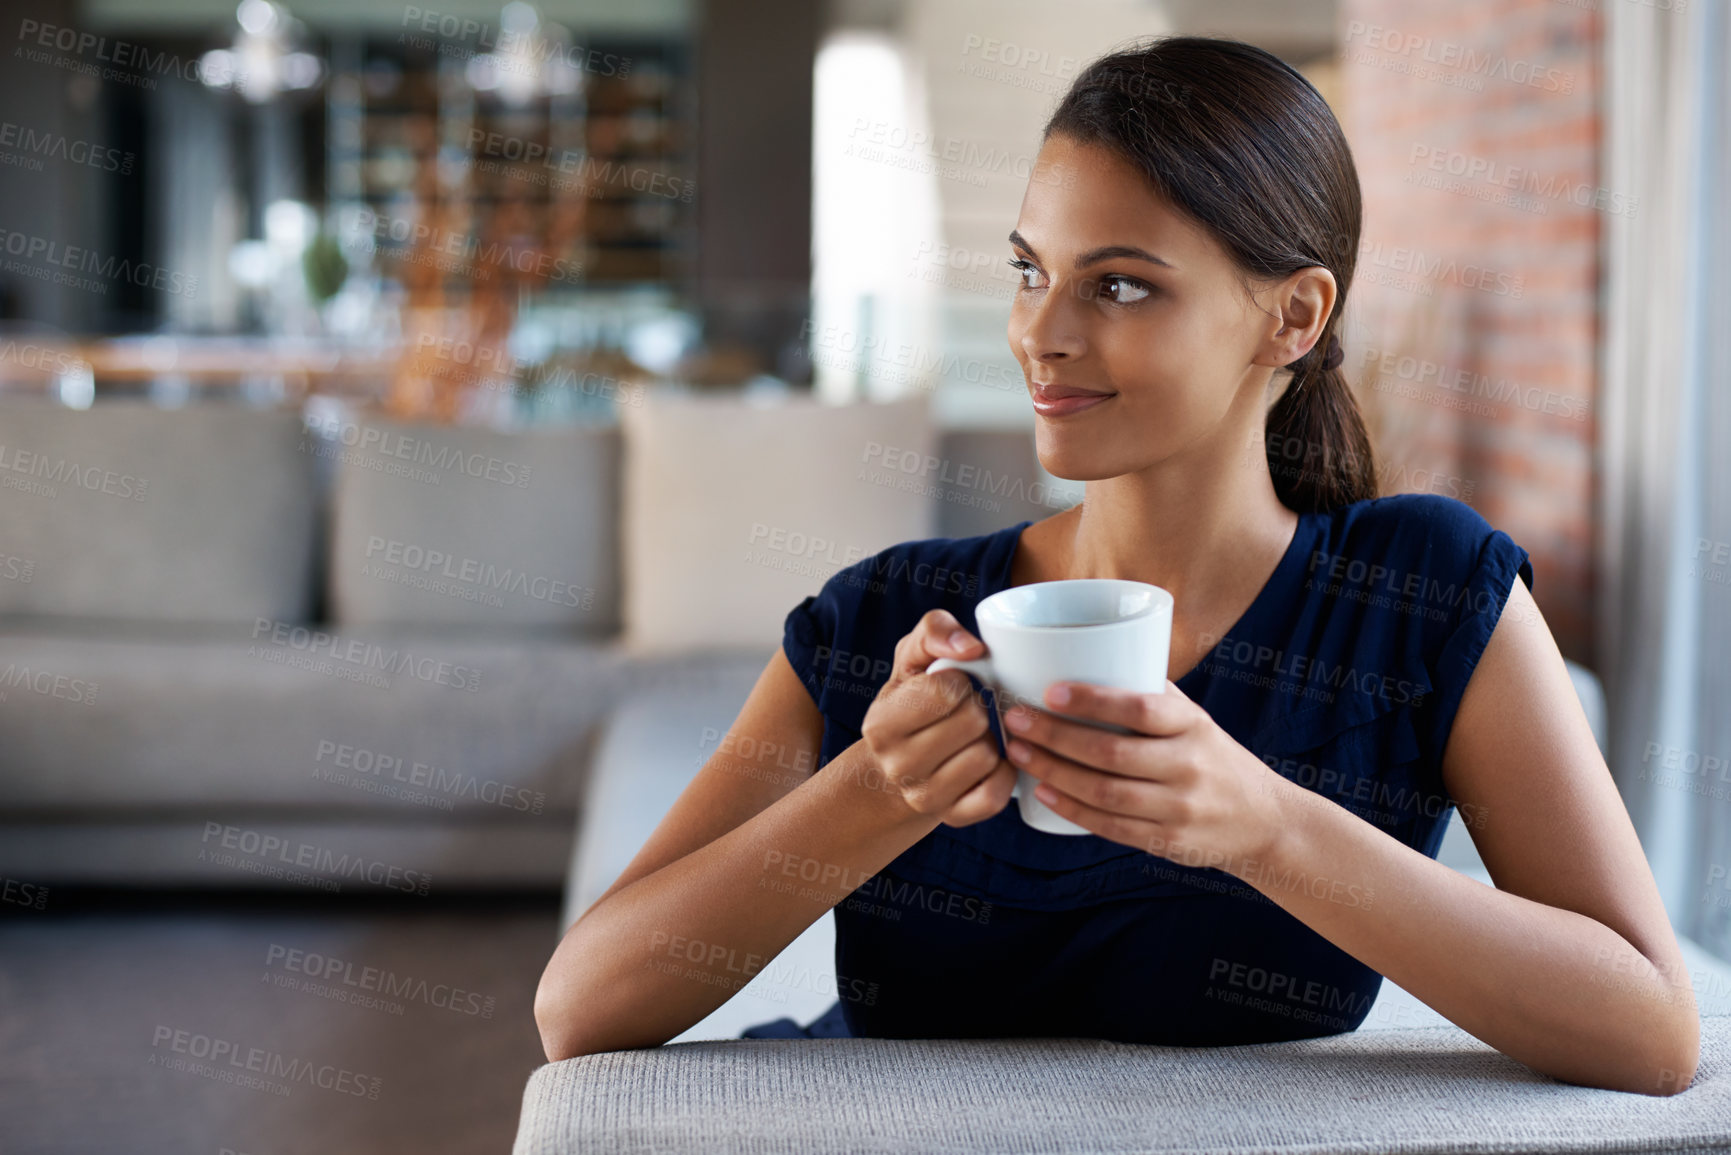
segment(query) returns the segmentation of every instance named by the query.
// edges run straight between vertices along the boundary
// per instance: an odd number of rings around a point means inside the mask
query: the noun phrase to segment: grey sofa
[[[1091,1040],[740,1039],[743,1028],[784,1017],[805,1025],[835,1002],[833,921],[826,913],[716,1010],[663,1047],[588,1056],[545,1065],[529,1079],[514,1155],[908,1152],[1205,1152],[1731,1151],[1731,967],[1685,938],[1681,943],[1703,1021],[1703,1053],[1693,1085],[1683,1094],[1659,1098],[1573,1087],[1545,1077],[1488,1048],[1387,979],[1358,1031],[1325,1039],[1220,1049],[1142,1047]],[[647,688],[619,705],[603,725],[588,775],[560,930],[575,920],[617,877],[718,743],[752,687],[741,670],[698,689]],[[1438,859],[1488,885],[1492,882],[1461,822],[1450,822]],[[1596,679],[1582,667],[1570,670],[1600,745],[1604,743],[1604,702]]]
[[[560,886],[566,876],[581,796],[600,723],[619,705],[656,686],[683,693],[755,676],[773,646],[634,656],[622,645],[620,533],[622,435],[617,425],[523,432],[404,425],[322,409],[272,412],[216,403],[176,410],[105,400],[82,412],[35,399],[6,399],[0,415],[0,875],[44,885],[283,887],[351,891]],[[1031,437],[1013,433],[947,433],[945,454],[1034,471]],[[970,506],[948,502],[933,514],[940,532],[962,535],[1047,511],[1011,502],[983,524]]]
[[[1694,1083],[1681,1094],[1659,1097],[1577,1087],[1541,1076],[1451,1026],[1349,1033],[1320,1039],[1224,1048],[1170,1048],[1085,1040],[738,1040],[599,1054],[543,1066],[530,1079],[513,1155],[761,1155],[849,1155],[939,1152],[1268,1155],[1272,1153],[1637,1152],[1731,1152],[1731,1015],[1704,1017],[1701,1057]]]

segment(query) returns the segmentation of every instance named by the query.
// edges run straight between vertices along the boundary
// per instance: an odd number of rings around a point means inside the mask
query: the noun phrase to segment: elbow
[[[625,1025],[637,1022],[639,1016],[623,1014],[631,1004],[597,997],[594,986],[567,975],[552,977],[551,972],[544,974],[535,994],[533,1013],[544,1053],[550,1063],[599,1053],[659,1045],[666,1039],[637,1037],[640,1033]]]
[[[550,1063],[606,1052],[659,1046],[667,1041],[649,1010],[659,1004],[655,986],[640,981],[641,958],[597,949],[595,928],[580,941],[578,931],[593,913],[594,908],[569,929],[540,978],[533,1001],[533,1013],[544,1053]]]
[[[593,1012],[602,1002],[588,993],[594,989],[585,952],[575,938],[577,928],[584,920],[580,919],[569,928],[540,977],[533,1000],[533,1014],[547,1062],[558,1062],[616,1048],[603,1045],[597,1040]]]
[[[580,1038],[571,1031],[552,1029],[541,1023],[540,1034],[544,1053],[549,1064],[597,1053],[596,1049],[587,1049]]]
[[[1674,1033],[1671,1045],[1657,1063],[1651,1094],[1665,1096],[1677,1094],[1688,1089],[1692,1083],[1697,1069],[1700,1051],[1700,1023],[1691,1006],[1691,1014],[1686,1017]]]
[[[1690,1088],[1696,1074],[1700,1051],[1700,1027],[1698,1018],[1693,1013],[1680,1017],[1662,1032],[1657,1031],[1640,1046],[1629,1048],[1630,1053],[1639,1055],[1640,1059],[1627,1074],[1618,1079],[1597,1084],[1605,1089],[1659,1096],[1676,1095]]]
[[[562,1008],[550,993],[545,975],[536,991],[533,1008],[534,1018],[547,1062],[557,1062],[573,1056],[570,1049],[572,1041],[568,1036],[566,1017]]]
[[[583,1028],[581,1017],[565,998],[558,996],[544,978],[537,990],[534,1002],[534,1016],[544,1052],[548,1062],[557,1062],[599,1052],[607,1048],[592,1045]]]
[[[1700,1054],[1700,1026],[1698,1018],[1691,1014],[1651,1025],[1646,1036],[1608,1045],[1590,1070],[1575,1069],[1567,1073],[1555,1070],[1546,1072],[1560,1081],[1583,1087],[1660,1097],[1675,1095],[1689,1089],[1695,1077]]]
[[[1696,1070],[1696,1057],[1692,1055],[1677,1059],[1675,1066],[1662,1065],[1650,1069],[1645,1086],[1621,1088],[1660,1097],[1674,1095],[1687,1090],[1692,1084]]]
[[[541,977],[534,996],[533,1013],[544,1052],[549,1062],[557,1062],[607,1049],[590,1043],[591,1031],[587,1030],[582,1006],[594,1002],[581,996],[574,978],[556,955]]]
[[[1657,1096],[1668,1096],[1677,1094],[1688,1089],[1693,1081],[1695,1070],[1694,1063],[1675,1069],[1661,1068],[1655,1082],[1657,1089],[1647,1093]]]

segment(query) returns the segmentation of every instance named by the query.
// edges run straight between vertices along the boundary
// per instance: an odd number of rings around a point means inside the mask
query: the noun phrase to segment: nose
[[[1080,357],[1087,347],[1079,320],[1073,309],[1069,308],[1071,294],[1053,285],[1040,295],[1039,300],[1026,306],[1023,312],[1024,321],[1018,340],[1025,357],[1031,362],[1060,363]]]

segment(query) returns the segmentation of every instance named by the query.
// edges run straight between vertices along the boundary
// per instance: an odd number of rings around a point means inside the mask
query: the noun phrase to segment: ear
[[[1271,317],[1270,328],[1252,363],[1277,368],[1286,367],[1306,354],[1319,340],[1338,297],[1337,283],[1331,271],[1322,266],[1310,266],[1296,271],[1263,291],[1261,298],[1265,310]]]

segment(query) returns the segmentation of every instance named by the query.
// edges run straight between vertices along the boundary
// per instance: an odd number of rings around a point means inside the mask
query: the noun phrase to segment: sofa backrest
[[[610,426],[505,432],[479,427],[398,423],[368,414],[309,421],[309,430],[324,441],[320,452],[334,459],[327,584],[331,620],[348,625],[425,625],[505,628],[552,627],[606,635],[619,629],[619,429]]]
[[[303,450],[299,414],[212,403],[172,411],[130,400],[102,401],[83,411],[38,399],[0,400],[0,614],[184,622],[251,622],[258,618],[302,621],[313,611],[316,500],[313,458]]]
[[[323,404],[302,416],[215,402],[168,410],[138,401],[103,401],[83,411],[36,399],[0,399],[0,615],[173,622],[329,621],[342,624],[556,629],[608,636],[621,630],[628,506],[623,493],[627,431],[616,425],[502,433],[485,428],[406,424]],[[881,494],[927,495],[937,507],[932,520],[882,527],[891,536],[967,536],[1061,509],[1040,473],[1030,430],[938,430],[934,441],[882,424],[897,406],[873,406],[843,420],[847,451],[834,450],[850,500]],[[651,451],[660,500],[704,505],[741,486],[716,471],[742,469],[743,443],[719,429],[732,407],[716,397],[707,432],[721,442],[706,453]],[[714,599],[717,572],[706,563],[655,568],[663,605]],[[748,506],[804,483],[769,460],[751,463],[763,476],[730,499]],[[849,502],[815,504],[811,518],[767,518],[813,532],[854,519]],[[799,458],[786,437],[756,448],[772,457]],[[850,540],[864,531],[852,524],[834,531]],[[790,443],[809,450],[818,443],[803,435]],[[811,423],[794,405],[788,419]]]

